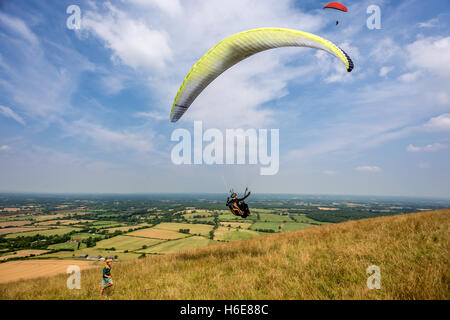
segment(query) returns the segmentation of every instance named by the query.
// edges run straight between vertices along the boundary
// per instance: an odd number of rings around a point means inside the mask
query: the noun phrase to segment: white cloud
[[[383,66],[380,70],[379,75],[382,77],[386,77],[388,73],[389,73],[395,68],[392,66]]]
[[[169,118],[167,113],[157,112],[152,111],[148,112],[139,112],[135,114],[135,117],[142,118],[148,118],[160,121],[165,120],[167,121]]]
[[[0,114],[5,115],[3,116],[11,118],[13,119],[21,124],[25,126],[26,125],[24,120],[23,120],[21,116],[16,113],[11,109],[8,107],[1,105],[0,106]]]
[[[165,32],[149,27],[146,21],[130,16],[107,2],[104,8],[106,14],[101,14],[91,11],[87,11],[84,16],[82,22],[83,26],[82,30],[86,30],[104,41],[106,47],[113,51],[112,59],[117,62],[121,62],[135,69],[144,68],[150,69],[155,68],[161,69],[165,67],[167,62],[171,60],[172,56],[172,52],[169,45],[168,36]]]
[[[417,25],[421,28],[427,28],[436,27],[439,23],[439,19],[437,18],[433,18],[429,20],[424,22],[419,22]]]
[[[408,145],[407,150],[407,151],[412,152],[433,152],[448,148],[448,145],[443,144],[439,143],[432,143],[434,144],[429,144],[425,146],[421,147],[418,147],[411,144]]]
[[[377,166],[359,166],[354,170],[365,172],[380,172],[383,170]]]
[[[179,0],[129,0],[127,1],[143,7],[156,7],[160,9],[162,11],[170,15],[171,16],[177,16],[181,14],[182,12],[182,7]]]
[[[323,173],[327,175],[333,175],[337,174],[337,171],[333,170],[324,170]]]
[[[390,38],[385,38],[376,42],[371,48],[370,54],[369,56],[374,58],[378,62],[383,63],[396,57],[403,55],[403,51],[397,42]]]
[[[403,82],[408,83],[415,81],[419,76],[420,74],[419,70],[414,72],[406,73],[400,76],[399,77],[398,79]]]
[[[407,46],[407,50],[409,54],[410,58],[408,63],[411,67],[415,67],[427,70],[437,75],[448,78],[450,77],[450,37],[443,38],[441,37],[429,37],[420,39]]]
[[[0,151],[7,151],[11,149],[8,145],[1,145],[0,147]]]
[[[450,113],[445,113],[447,114],[443,114],[436,117],[431,118],[428,122],[423,125],[423,128],[430,131],[450,131]]]
[[[0,23],[7,27],[9,30],[19,35],[29,43],[30,43],[35,46],[39,42],[36,36],[28,27],[25,22],[19,19],[5,14],[1,12],[0,13]]]
[[[24,21],[14,17],[9,17],[8,19],[14,21],[15,25],[21,26],[22,37],[1,34],[9,47],[9,51],[1,54],[0,61],[0,87],[5,96],[10,99],[15,108],[32,120],[40,120],[39,124],[44,125],[59,120],[64,113],[71,108],[71,94],[77,90],[80,74],[84,71],[94,69],[93,65],[79,53],[65,46],[52,41],[43,41],[34,34]],[[19,118],[15,117],[17,121],[22,122]]]

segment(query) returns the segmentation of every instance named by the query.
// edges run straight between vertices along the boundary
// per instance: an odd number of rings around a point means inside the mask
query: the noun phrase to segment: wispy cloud
[[[375,172],[380,172],[383,170],[380,167],[376,166],[359,166],[354,170],[364,172],[370,172],[377,173]]]
[[[6,117],[12,118],[13,119],[19,123],[25,126],[26,124],[22,117],[16,113],[10,108],[2,105],[0,105],[0,114],[1,114]]]
[[[432,143],[434,144],[429,144],[425,146],[421,147],[415,146],[411,144],[408,145],[407,150],[407,151],[412,152],[435,152],[444,149],[448,148],[449,146],[445,144],[437,143]]]
[[[386,77],[388,74],[389,73],[393,70],[394,70],[394,67],[392,66],[384,66],[380,69],[379,74],[382,77]]]
[[[86,138],[91,141],[97,146],[106,151],[121,151],[132,150],[143,153],[153,150],[153,143],[152,145],[153,135],[151,131],[147,131],[147,136],[142,136],[142,134],[130,132],[126,130],[116,131],[103,127],[100,125],[92,123],[83,120],[73,121],[73,123],[67,127],[68,134],[77,136],[81,138]]]
[[[417,25],[421,28],[429,28],[438,26],[439,22],[439,19],[437,18],[433,18],[423,22],[419,22]]]

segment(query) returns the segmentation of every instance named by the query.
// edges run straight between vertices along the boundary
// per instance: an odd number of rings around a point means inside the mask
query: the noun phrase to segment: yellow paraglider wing
[[[210,50],[195,64],[187,75],[177,93],[172,106],[170,117],[170,121],[175,122],[179,120],[197,97],[212,81],[229,68],[248,57],[260,52],[274,48],[291,46],[300,47],[308,47],[323,50],[339,58],[345,65],[349,73],[353,68],[353,63],[349,56],[341,49],[329,41],[316,35],[306,32],[295,30],[279,28],[259,28],[235,34],[221,41]]]

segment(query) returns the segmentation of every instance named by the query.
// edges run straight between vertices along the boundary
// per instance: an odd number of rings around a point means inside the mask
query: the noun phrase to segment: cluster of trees
[[[214,213],[214,225],[213,229],[209,232],[209,237],[212,241],[214,238],[214,234],[216,229],[218,229],[220,223],[219,221],[218,214],[216,213]]]
[[[318,210],[316,211],[308,212],[306,217],[322,222],[326,222],[337,223],[351,220],[355,220],[380,216],[392,215],[394,213],[384,212],[380,212],[358,211],[347,211],[343,210],[335,211],[327,211],[323,210],[323,211]]]
[[[276,231],[272,229],[254,229],[255,231],[269,233],[275,233]]]
[[[69,241],[71,237],[70,234],[45,236],[37,234],[37,235],[27,237],[21,236],[14,238],[7,238],[3,236],[0,237],[0,248],[3,248],[11,250],[22,249],[46,249],[49,245],[61,243]]]

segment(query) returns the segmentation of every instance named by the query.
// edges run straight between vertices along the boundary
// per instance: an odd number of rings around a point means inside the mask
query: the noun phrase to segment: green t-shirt
[[[106,265],[103,270],[103,278],[107,278],[112,274],[110,274],[111,270],[111,267],[109,267]],[[108,277],[106,277],[107,275]]]

